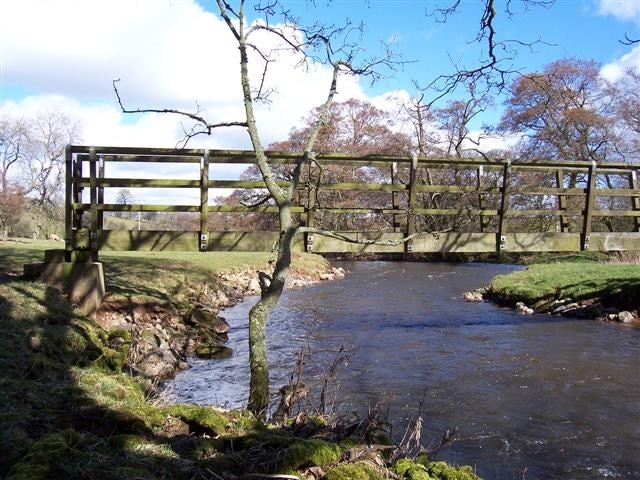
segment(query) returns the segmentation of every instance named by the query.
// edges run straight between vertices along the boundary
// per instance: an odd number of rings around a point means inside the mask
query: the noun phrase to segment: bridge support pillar
[[[79,311],[93,319],[105,296],[105,286],[103,266],[101,262],[65,261],[65,250],[46,250],[45,255],[45,262],[24,264],[24,279],[41,281],[64,292],[68,299],[69,303],[77,307]]]

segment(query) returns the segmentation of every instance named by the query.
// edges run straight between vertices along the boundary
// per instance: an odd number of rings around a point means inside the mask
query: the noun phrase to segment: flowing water
[[[366,411],[368,406],[381,405],[395,423],[394,434],[401,437],[408,422],[420,413],[423,420],[423,445],[437,444],[443,432],[458,428],[457,440],[438,453],[438,459],[474,466],[483,479],[640,479],[640,330],[616,324],[543,315],[522,316],[488,303],[469,303],[460,299],[462,293],[488,283],[493,276],[514,269],[508,266],[473,264],[366,262],[342,264],[348,273],[345,279],[301,290],[287,291],[267,328],[273,389],[286,385],[295,366],[297,352],[306,345],[314,352],[307,364],[305,383],[313,388],[341,345],[358,350],[341,370],[336,381],[340,411]],[[232,358],[214,361],[193,360],[191,369],[180,374],[169,388],[176,401],[233,407],[245,405],[248,393],[247,311],[256,299],[250,298],[222,314],[231,325],[229,346],[235,350]]]

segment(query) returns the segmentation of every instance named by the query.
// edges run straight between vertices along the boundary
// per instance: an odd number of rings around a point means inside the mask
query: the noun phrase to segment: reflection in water
[[[276,389],[287,383],[295,363],[295,354],[308,341],[313,351],[336,349],[341,345],[357,347],[357,352],[339,378],[341,408],[345,411],[364,410],[370,405],[382,404],[395,422],[396,434],[402,434],[407,421],[417,415],[419,403],[424,400],[421,412],[425,427],[422,437],[435,442],[444,430],[459,427],[458,441],[440,453],[440,458],[459,464],[472,464],[484,479],[510,479],[569,478],[573,479],[640,478],[640,330],[621,326],[540,315],[525,317],[487,303],[477,304],[461,301],[461,293],[489,282],[491,278],[513,266],[370,262],[343,264],[348,271],[347,279],[287,293],[268,327],[272,386]],[[235,351],[233,358],[217,361],[192,361],[193,368],[179,375],[172,386],[176,401],[242,406],[248,395],[247,313],[253,298],[223,313],[232,327],[230,345]],[[334,355],[327,353],[315,355],[307,368],[305,383],[313,385]]]

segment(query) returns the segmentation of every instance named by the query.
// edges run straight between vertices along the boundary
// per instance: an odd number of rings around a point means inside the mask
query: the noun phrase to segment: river
[[[437,444],[443,432],[457,428],[456,441],[439,452],[437,457],[455,464],[470,464],[483,479],[640,479],[640,330],[620,325],[544,315],[522,316],[488,303],[469,303],[460,299],[462,293],[488,283],[493,276],[513,270],[512,265],[375,262],[343,263],[347,278],[301,290],[287,291],[268,325],[268,348],[273,389],[286,385],[295,366],[297,352],[306,345],[314,352],[307,363],[305,384],[317,385],[340,345],[357,350],[335,380],[341,412],[362,411],[379,404],[394,422],[394,436],[401,436],[409,420],[421,414],[424,427],[422,434],[424,446]],[[169,390],[175,401],[232,407],[245,405],[248,389],[247,313],[255,298],[251,298],[222,313],[231,326],[229,346],[235,350],[232,358],[215,361],[191,360],[192,368],[178,375]]]

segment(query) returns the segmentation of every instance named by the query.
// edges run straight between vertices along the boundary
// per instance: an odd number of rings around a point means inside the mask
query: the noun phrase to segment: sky
[[[88,145],[175,147],[184,136],[180,121],[172,115],[121,113],[111,83],[117,78],[121,97],[128,108],[171,108],[201,112],[212,122],[244,120],[241,99],[238,50],[225,23],[216,14],[216,3],[209,0],[0,0],[0,115],[2,119],[57,110],[80,122],[82,142]],[[475,42],[484,3],[476,0],[462,0],[459,13],[445,20],[433,10],[454,2],[421,0],[284,0],[284,4],[305,22],[320,21],[341,25],[347,18],[354,25],[364,24],[362,36],[351,36],[365,56],[381,55],[383,42],[405,61],[394,70],[383,71],[384,78],[372,85],[367,78],[344,77],[339,80],[337,101],[357,98],[391,110],[416,95],[415,85],[426,85],[437,76],[453,72],[453,62],[473,68],[478,62],[480,53]],[[505,0],[497,0],[496,39],[539,42],[532,48],[521,46],[512,67],[523,72],[537,71],[554,60],[566,57],[595,60],[602,65],[602,74],[613,80],[627,67],[640,71],[640,44],[624,45],[619,41],[625,37],[640,38],[640,0],[558,0],[550,7],[530,6],[512,0],[512,15],[505,15]],[[297,68],[298,59],[283,52],[270,67],[267,86],[274,89],[268,104],[258,106],[257,119],[264,145],[285,139],[292,128],[326,97],[330,78],[330,68],[319,63]],[[250,148],[248,137],[243,128],[227,128],[193,140],[188,146],[196,148]],[[495,122],[500,117],[501,101],[482,121]],[[253,39],[261,45],[274,44],[263,34]],[[250,7],[249,22],[258,19]],[[228,171],[232,178],[238,171]]]

